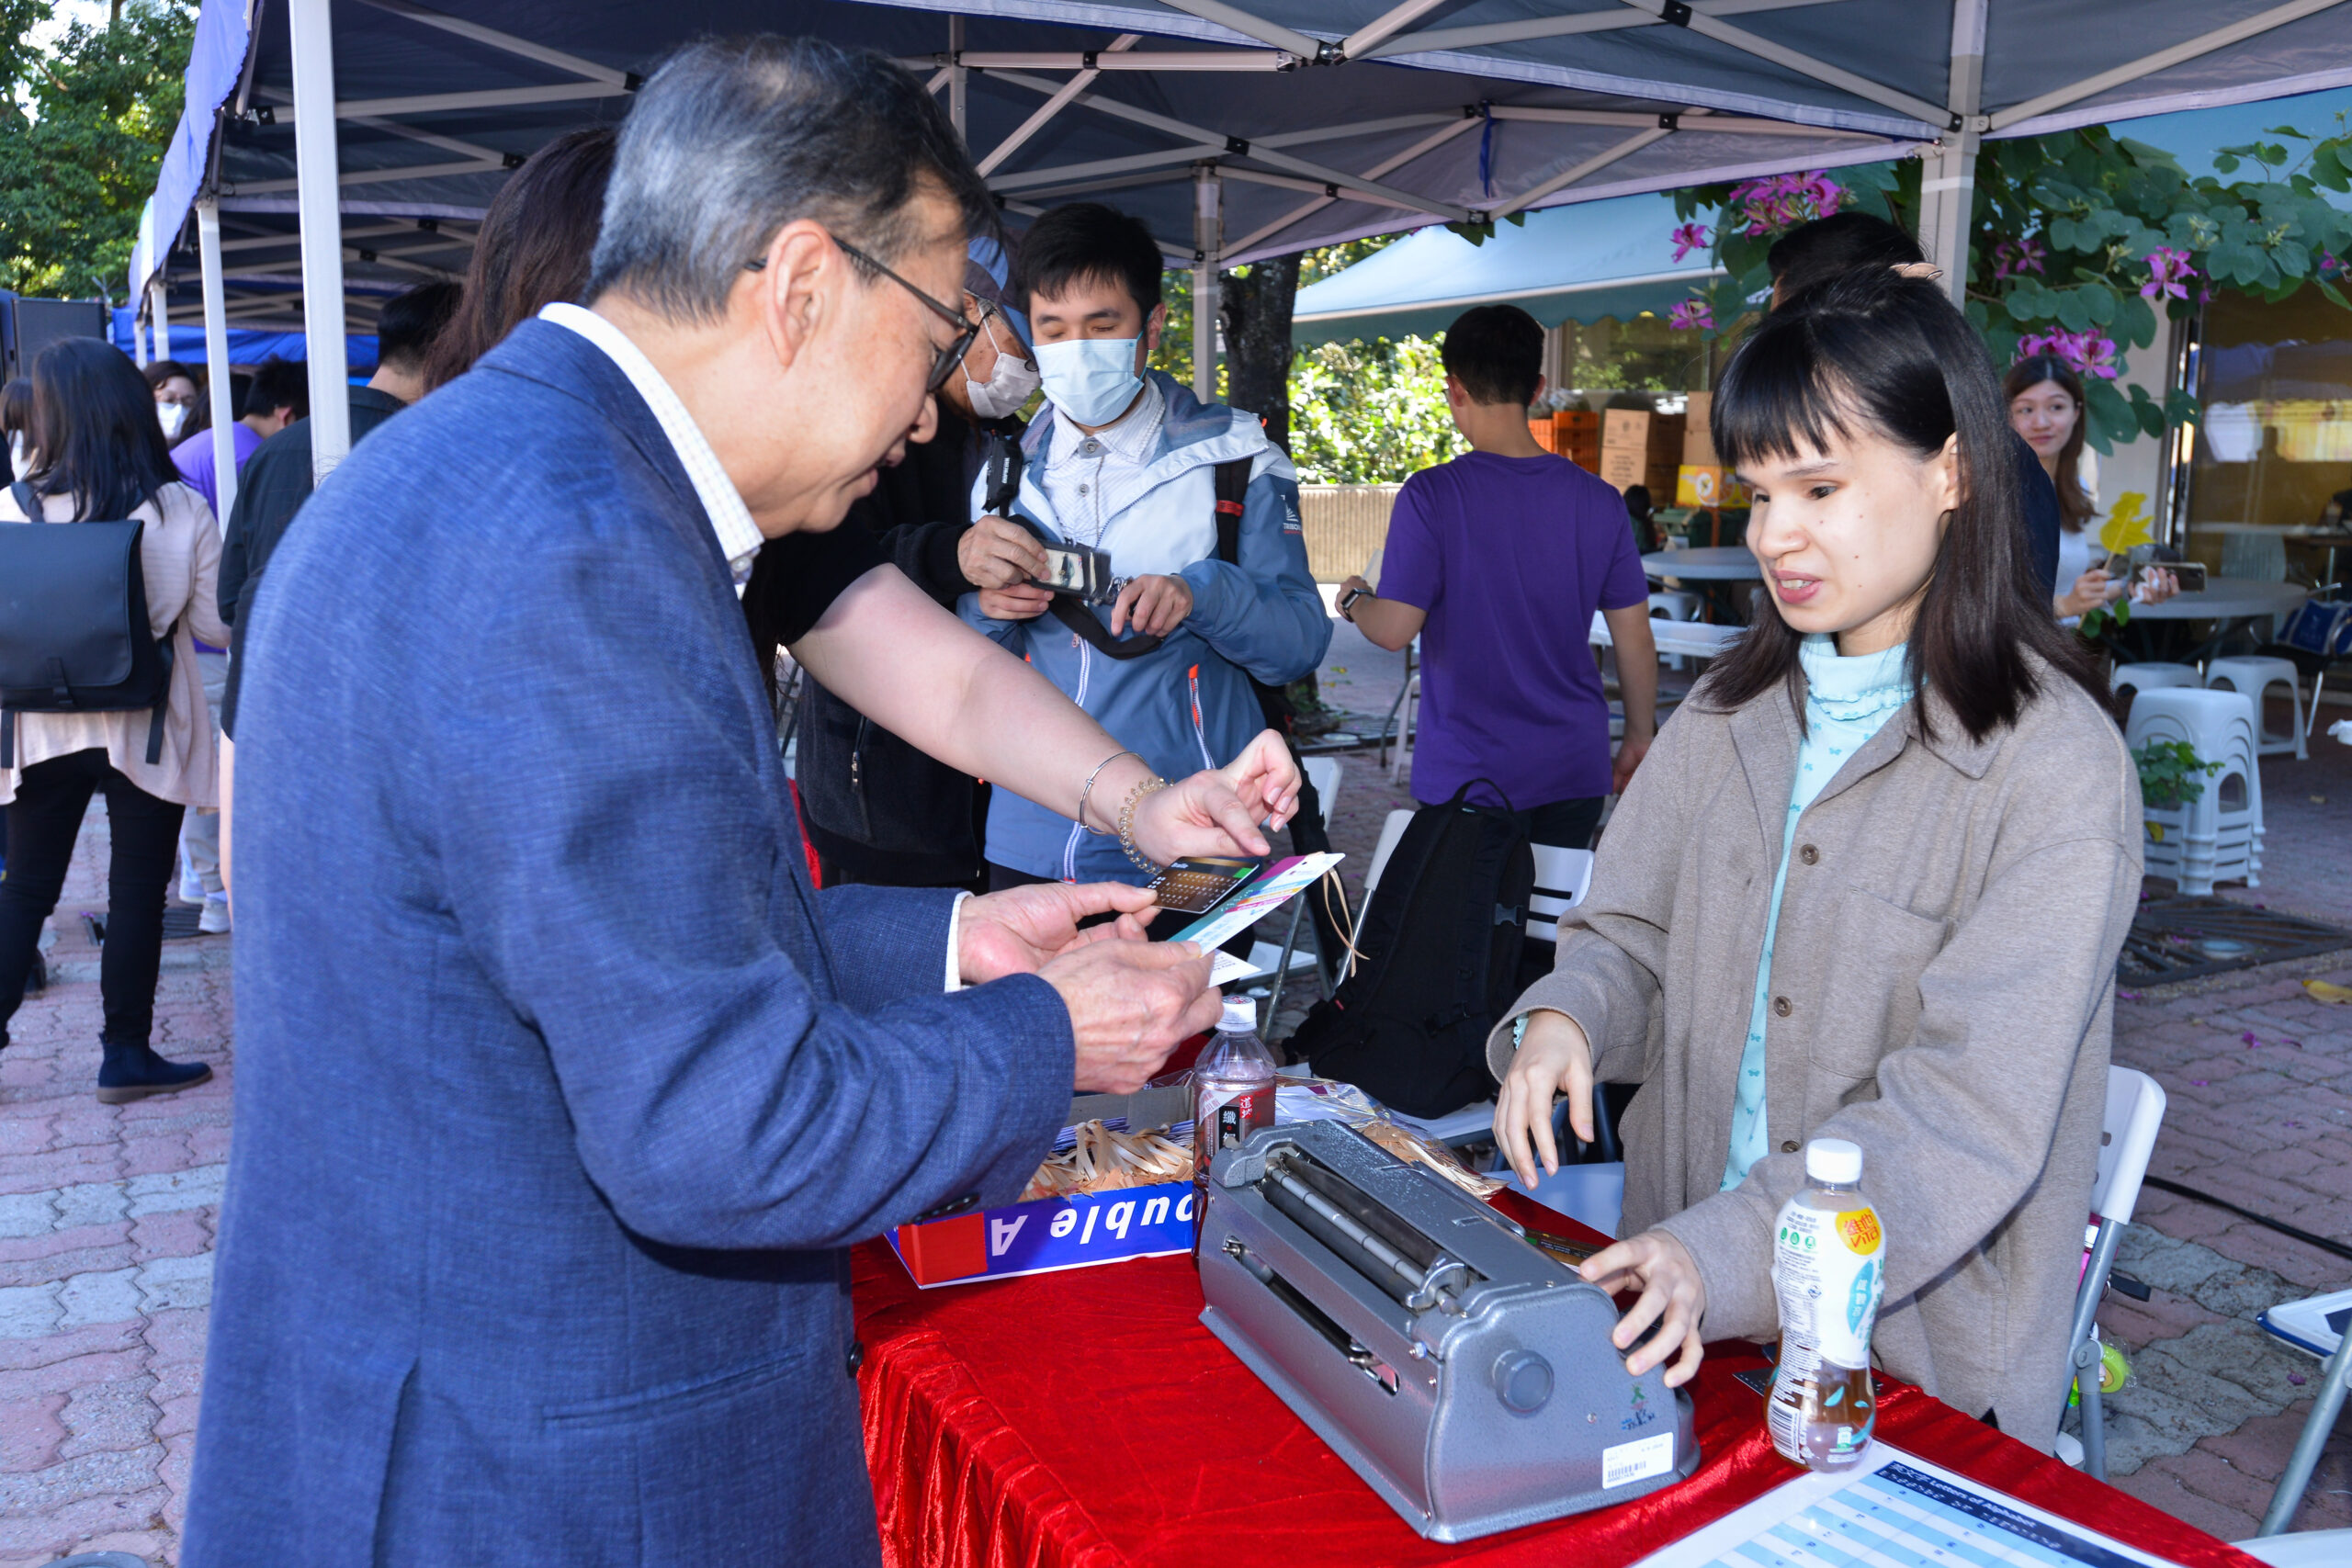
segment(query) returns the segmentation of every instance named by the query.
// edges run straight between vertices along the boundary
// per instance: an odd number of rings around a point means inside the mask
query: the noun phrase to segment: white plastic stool
[[[2113,689],[2120,691],[2128,685],[2143,691],[2163,688],[2196,688],[2205,684],[2199,671],[2192,665],[2161,661],[2148,661],[2134,663],[2118,663],[2110,679]]]
[[[2256,748],[2257,731],[2252,698],[2232,690],[2160,687],[2137,693],[2126,732],[2127,745],[2136,751],[2152,741],[2184,741],[2201,761],[2220,764],[2218,772],[2203,776],[2204,790],[2194,802],[2177,807],[2144,807],[2147,838],[2143,850],[2147,874],[2174,876],[2184,895],[2208,896],[2216,881],[2244,877],[2248,886],[2258,886],[2264,840],[2262,796]]]
[[[2308,720],[2301,708],[2298,668],[2285,659],[2246,656],[2214,659],[2206,669],[2205,686],[2242,692],[2254,699],[2257,719],[2259,754],[2291,754],[2301,761],[2307,758]],[[2265,697],[2272,685],[2285,685],[2290,705],[2290,733],[2282,739],[2261,728],[2259,722]]]
[[[1698,621],[1702,602],[1699,593],[1679,590],[1652,592],[1648,596],[1650,617],[1683,622]],[[1679,653],[1663,654],[1663,661],[1668,669],[1679,671],[1687,668],[1688,657]]]

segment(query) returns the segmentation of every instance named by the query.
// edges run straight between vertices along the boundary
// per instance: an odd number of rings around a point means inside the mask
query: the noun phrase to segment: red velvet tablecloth
[[[1367,1568],[1429,1563],[1604,1568],[1631,1563],[1800,1473],[1775,1454],[1763,1429],[1761,1400],[1732,1374],[1766,1364],[1753,1346],[1731,1341],[1712,1347],[1694,1386],[1702,1468],[1685,1483],[1622,1506],[1450,1546],[1421,1540],[1202,1325],[1199,1280],[1186,1258],[1154,1258],[998,1281],[919,1290],[884,1243],[859,1247],[854,1271],[865,1437],[887,1562],[898,1568],[1097,1568],[1128,1564],[1213,1568],[1278,1562],[1283,1568]],[[2227,1544],[2036,1452],[1911,1387],[1882,1380],[1878,1434],[1883,1440],[2129,1543],[2196,1568],[2259,1568]],[[1526,1208],[1520,1217],[1555,1232],[1578,1228],[1548,1211]]]

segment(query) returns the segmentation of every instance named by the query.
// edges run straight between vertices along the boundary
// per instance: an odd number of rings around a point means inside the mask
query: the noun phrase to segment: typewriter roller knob
[[[1508,1409],[1521,1414],[1532,1414],[1548,1402],[1554,1388],[1554,1373],[1548,1362],[1542,1355],[1528,1349],[1514,1349],[1498,1356],[1490,1373],[1498,1397]]]

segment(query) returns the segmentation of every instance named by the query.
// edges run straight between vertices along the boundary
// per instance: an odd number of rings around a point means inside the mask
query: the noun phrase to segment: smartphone
[[[1107,553],[1092,547],[1063,544],[1040,546],[1047,562],[1046,572],[1032,581],[1057,594],[1069,595],[1091,604],[1110,604],[1117,597]]]
[[[2171,572],[2177,580],[2178,592],[2182,593],[2201,592],[2207,589],[2208,569],[2203,563],[2189,561],[2151,562],[2138,569],[2134,578],[2135,583],[2147,581],[2154,572],[2160,570]]]
[[[1147,887],[1155,894],[1160,908],[1204,914],[1216,907],[1256,873],[1261,862],[1217,857],[1186,857],[1167,867]]]

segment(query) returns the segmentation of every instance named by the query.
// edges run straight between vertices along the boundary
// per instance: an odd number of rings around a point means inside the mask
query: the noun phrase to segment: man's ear
[[[1156,352],[1159,346],[1168,314],[1167,304],[1163,301],[1155,306],[1146,320],[1142,342],[1139,345],[1146,359],[1138,363],[1137,369],[1140,373],[1150,354]]]
[[[764,334],[781,369],[789,369],[807,350],[827,321],[843,308],[842,292],[851,284],[851,264],[820,226],[806,220],[786,224],[770,242],[762,268],[744,270],[729,300],[729,316],[748,311],[749,322]]]

